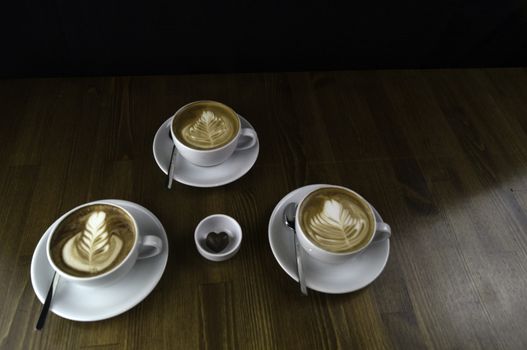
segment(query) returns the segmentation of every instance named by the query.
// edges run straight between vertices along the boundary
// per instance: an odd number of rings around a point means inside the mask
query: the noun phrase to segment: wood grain
[[[347,349],[418,348],[441,349],[526,349],[527,335],[523,328],[527,315],[527,70],[519,69],[328,72],[0,80],[0,91],[0,291],[0,348],[5,349],[196,349]],[[131,200],[152,210],[162,222],[169,236],[170,254],[165,274],[153,292],[138,306],[119,316],[99,322],[81,323],[50,315],[44,332],[32,331],[41,306],[32,289],[29,272],[33,251],[44,230],[62,213],[83,202],[107,198]],[[391,254],[385,271],[374,283],[360,291],[339,296],[313,292],[302,298],[297,285],[280,269],[269,248],[267,226],[272,209],[283,196],[297,187],[313,183],[331,183],[350,187],[367,197],[392,227]],[[162,122],[184,103],[205,98],[223,101],[251,121],[258,132],[262,148],[257,162],[248,174],[232,184],[212,189],[193,188],[175,182],[172,191],[165,190],[165,178],[152,158],[152,138]],[[218,264],[204,260],[194,248],[193,231],[200,219],[215,212],[235,216],[245,231],[241,250],[233,259]]]

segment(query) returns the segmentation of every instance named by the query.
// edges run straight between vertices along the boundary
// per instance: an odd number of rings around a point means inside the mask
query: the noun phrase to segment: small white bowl
[[[216,214],[204,218],[197,226],[195,230],[195,242],[198,252],[205,258],[212,261],[223,261],[229,259],[237,253],[240,247],[242,238],[242,230],[239,224],[236,220],[229,216],[221,214]],[[206,237],[211,232],[225,232],[229,237],[229,242],[225,248],[219,253],[214,252],[206,246]]]

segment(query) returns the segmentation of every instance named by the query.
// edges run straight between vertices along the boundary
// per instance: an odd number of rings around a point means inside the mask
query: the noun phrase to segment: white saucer
[[[306,278],[306,283],[309,288],[320,292],[336,294],[352,292],[365,287],[371,283],[381,274],[388,260],[390,244],[389,239],[373,244],[358,256],[343,263],[337,264],[329,264],[313,258],[304,252],[303,264]],[[298,202],[309,192],[324,185],[309,185],[295,190],[286,195],[276,206],[270,217],[268,232],[270,245],[273,253],[279,264],[290,277],[298,282],[295,254],[294,238],[292,233],[284,224],[282,218],[283,209],[289,202]],[[382,221],[381,215],[374,209],[377,221]]]
[[[259,151],[259,143],[257,138],[256,145],[247,150],[239,151],[235,151],[231,157],[225,162],[213,167],[203,167],[197,166],[189,162],[178,153],[176,157],[174,180],[190,186],[201,187],[214,187],[224,185],[232,182],[240,178],[250,170],[256,161]],[[173,144],[173,142],[169,134],[170,127],[173,116],[163,123],[155,135],[153,145],[153,151],[156,162],[163,172],[167,175]],[[254,129],[252,125],[240,115],[241,127]]]
[[[147,209],[137,204],[121,200],[105,200],[97,202],[114,203],[123,206],[136,218],[140,230],[152,235],[158,235],[163,240],[163,250],[159,255],[142,260],[138,260],[133,268],[125,277],[113,284],[97,288],[80,286],[64,279],[60,279],[51,303],[51,311],[57,315],[67,319],[79,321],[95,321],[109,318],[120,314],[132,308],[146,298],[158,283],[165,269],[168,258],[168,241],[165,230],[157,218]],[[34,291],[39,299],[43,304],[49,288],[53,274],[53,270],[47,259],[46,252],[46,243],[49,235],[56,225],[57,221],[49,227],[40,240],[34,252],[31,264],[31,279]]]

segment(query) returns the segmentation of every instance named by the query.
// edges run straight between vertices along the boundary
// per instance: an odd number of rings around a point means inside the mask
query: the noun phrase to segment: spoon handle
[[[175,145],[173,145],[172,152],[170,160],[170,162],[168,170],[168,183],[167,185],[168,189],[171,189],[172,184],[173,180],[173,176],[175,168],[175,163],[176,149]]]
[[[59,276],[54,272],[53,278],[49,289],[43,306],[38,320],[35,329],[40,331],[44,326],[49,309],[51,302],[53,294],[57,285]]]
[[[301,247],[297,237],[296,230],[294,233],[293,231],[294,237],[296,254],[297,266],[299,280],[301,292],[302,294],[307,296],[308,294],[307,289],[304,272],[302,262],[302,258],[301,254],[303,253],[302,247]]]

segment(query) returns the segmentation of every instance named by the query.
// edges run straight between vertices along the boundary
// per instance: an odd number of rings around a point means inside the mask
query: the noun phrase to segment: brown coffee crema
[[[368,244],[374,232],[375,226],[375,219],[369,206],[363,199],[351,192],[340,188],[325,187],[312,192],[304,199],[299,210],[299,224],[306,237],[317,246],[327,251],[335,253],[347,253],[359,250]]]
[[[90,277],[102,274],[119,265],[127,256],[134,245],[136,237],[135,227],[133,221],[125,211],[117,207],[104,204],[95,204],[78,209],[63,220],[57,227],[50,243],[51,258],[58,268],[69,275],[80,277]]]
[[[218,102],[210,101],[200,101],[189,104],[177,113],[172,122],[172,129],[177,139],[185,145],[193,149],[204,150],[219,148],[231,142],[236,136],[240,128],[239,120],[235,112],[230,108]]]

